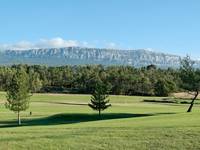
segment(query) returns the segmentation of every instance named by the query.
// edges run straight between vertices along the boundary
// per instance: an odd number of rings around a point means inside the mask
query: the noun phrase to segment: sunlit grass
[[[104,149],[108,150],[145,149],[163,149],[167,150],[176,149],[184,150],[193,149],[200,149],[199,143],[200,141],[199,134],[200,136],[200,106],[195,106],[192,113],[186,113],[188,105],[184,104],[146,103],[142,101],[145,99],[163,99],[159,97],[120,96],[110,96],[110,100],[112,107],[104,111],[101,119],[98,118],[97,112],[90,109],[87,105],[90,99],[90,95],[36,94],[31,98],[30,108],[26,112],[22,112],[22,127],[16,127],[16,114],[4,108],[5,97],[5,93],[1,92],[0,97],[0,149],[15,149],[19,150],[26,149],[71,149],[78,150],[82,149],[89,150],[100,150]],[[75,104],[86,104],[84,105],[73,105]],[[30,117],[30,110],[32,114]]]

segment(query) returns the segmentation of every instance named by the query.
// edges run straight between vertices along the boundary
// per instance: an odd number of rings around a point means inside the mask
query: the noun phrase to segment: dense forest
[[[109,66],[107,67],[100,65],[70,66],[50,67],[38,65],[28,66],[30,65],[15,65],[11,66],[0,66],[0,90],[6,90],[6,86],[8,85],[13,75],[16,73],[17,69],[25,69],[29,77],[30,86],[30,90],[34,93],[35,92],[45,92],[68,93],[79,93],[88,94],[92,93],[96,83],[100,81],[104,83],[108,86],[110,90],[110,94],[123,95],[146,95],[167,96],[172,92],[181,91],[181,80],[179,76],[179,70],[170,68],[166,69],[159,69],[154,65],[150,65],[146,67],[138,68],[127,66]]]

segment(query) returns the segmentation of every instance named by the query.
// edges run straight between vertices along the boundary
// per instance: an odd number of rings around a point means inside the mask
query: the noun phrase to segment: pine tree
[[[21,111],[25,111],[29,106],[29,101],[30,97],[29,92],[29,84],[28,76],[24,69],[22,68],[17,70],[16,74],[14,74],[12,78],[10,83],[7,88],[7,102],[5,104],[6,108],[10,109],[12,111],[16,112],[18,116],[18,125],[22,124],[21,123],[20,114]]]
[[[112,105],[107,103],[109,103],[109,98],[108,100],[109,94],[108,96],[109,91],[108,86],[104,84],[99,82],[99,83],[96,84],[94,91],[91,97],[91,103],[89,104],[88,105],[93,109],[98,111],[99,113],[99,117],[101,117],[101,111],[105,110],[106,109]]]

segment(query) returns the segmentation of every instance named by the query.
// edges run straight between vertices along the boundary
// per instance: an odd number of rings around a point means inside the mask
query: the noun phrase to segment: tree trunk
[[[198,96],[199,92],[197,90],[196,93],[194,97],[191,102],[190,106],[187,111],[187,112],[191,112],[194,104],[194,102]]]
[[[99,108],[99,119],[101,116],[101,110]]]
[[[99,109],[99,118],[101,118],[101,102],[99,98],[99,105],[98,103],[99,107],[98,105]]]
[[[18,125],[21,125],[20,112],[18,110]]]

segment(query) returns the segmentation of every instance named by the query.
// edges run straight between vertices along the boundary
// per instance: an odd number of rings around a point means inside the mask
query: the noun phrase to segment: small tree
[[[194,102],[197,98],[199,94],[200,86],[200,72],[198,70],[194,69],[193,64],[194,66],[194,61],[191,60],[189,56],[185,57],[181,62],[180,75],[180,77],[182,81],[182,85],[183,89],[187,90],[190,94],[194,95],[194,97],[193,97],[190,105],[187,111],[187,112],[191,112],[194,104]]]
[[[88,104],[90,108],[91,107],[93,109],[98,111],[99,113],[99,117],[101,117],[101,111],[105,110],[106,109],[112,105],[107,103],[109,103],[109,98],[108,100],[109,94],[108,96],[109,91],[108,86],[104,84],[99,82],[99,83],[96,84],[94,91],[91,97],[91,104]]]
[[[25,111],[29,106],[29,101],[30,97],[29,92],[29,87],[28,82],[29,82],[27,73],[26,73],[24,69],[18,69],[16,73],[17,74],[14,74],[12,78],[10,83],[7,88],[7,102],[5,104],[6,108],[10,109],[12,111],[16,112],[18,116],[18,125],[22,124],[21,123],[20,114],[21,111]]]

